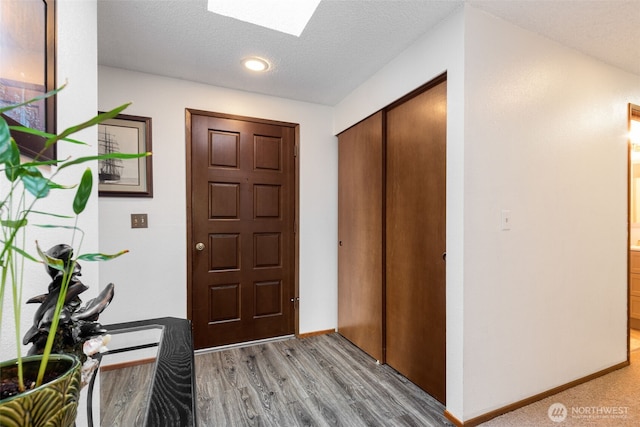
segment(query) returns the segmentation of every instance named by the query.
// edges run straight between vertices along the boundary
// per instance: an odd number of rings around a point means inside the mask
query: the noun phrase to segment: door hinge
[[[297,223],[295,220],[293,223],[293,233],[296,234],[297,232]]]
[[[296,145],[294,145],[294,157],[297,157],[298,155],[298,146]]]

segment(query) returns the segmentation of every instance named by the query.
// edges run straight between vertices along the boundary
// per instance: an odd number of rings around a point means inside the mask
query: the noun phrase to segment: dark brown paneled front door
[[[202,348],[280,336],[294,333],[295,268],[295,163],[294,159],[295,125],[232,117],[219,117],[187,111],[187,121],[190,126],[190,222],[191,308],[195,348]]]

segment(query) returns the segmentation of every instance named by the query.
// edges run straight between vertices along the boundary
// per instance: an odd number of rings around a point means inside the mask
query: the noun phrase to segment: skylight
[[[208,11],[229,17],[299,37],[302,33],[321,0],[208,0]]]

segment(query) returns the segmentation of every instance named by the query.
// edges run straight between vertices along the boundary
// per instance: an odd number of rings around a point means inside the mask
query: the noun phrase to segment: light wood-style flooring
[[[315,337],[282,341],[197,355],[196,360],[198,424],[202,426],[393,426],[436,426],[451,425],[443,416],[444,406],[388,366],[376,364],[374,360],[337,333]]]
[[[452,425],[443,416],[443,406],[388,366],[376,364],[374,360],[337,333],[315,337],[289,340],[196,355],[197,413],[199,426],[365,426],[433,426]],[[146,387],[153,374],[153,364],[149,363],[101,373],[101,426],[141,426],[145,395],[140,389]],[[631,352],[640,351],[640,331],[631,329],[630,334]]]
[[[413,426],[420,427],[453,425],[443,416],[444,406],[387,365],[376,365],[376,361],[337,333],[307,338],[288,340],[198,354],[195,358],[198,426],[272,426],[276,427],[311,426]],[[143,383],[144,370],[154,365],[150,364],[105,372],[101,377],[101,414],[102,426],[140,426],[142,420],[131,382]]]
[[[151,379],[153,378],[155,363],[145,363],[113,370],[101,371],[100,376],[100,393],[101,397],[100,412],[100,425],[104,427],[135,427],[143,425]]]

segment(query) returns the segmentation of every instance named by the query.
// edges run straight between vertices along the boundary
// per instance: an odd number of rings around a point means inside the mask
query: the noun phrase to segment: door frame
[[[629,102],[628,107],[628,117],[627,130],[629,134],[627,148],[628,155],[627,156],[627,243],[626,251],[627,263],[627,290],[626,294],[627,300],[627,362],[630,362],[630,346],[631,330],[633,326],[638,326],[640,322],[631,318],[631,262],[630,258],[631,236],[631,208],[632,198],[631,194],[632,188],[631,183],[633,163],[632,160],[633,145],[630,137],[631,125],[632,120],[640,122],[640,106]]]
[[[193,322],[193,270],[195,251],[194,246],[192,216],[192,203],[191,196],[193,184],[192,179],[192,139],[191,135],[192,125],[192,116],[196,115],[274,125],[294,129],[294,187],[293,191],[294,203],[294,258],[293,262],[294,276],[294,294],[295,301],[293,306],[294,326],[294,335],[299,337],[299,222],[299,174],[299,157],[300,125],[296,123],[278,121],[259,118],[221,113],[189,108],[185,108],[185,112],[186,178],[186,211],[187,239],[186,243],[187,267],[187,318]]]

